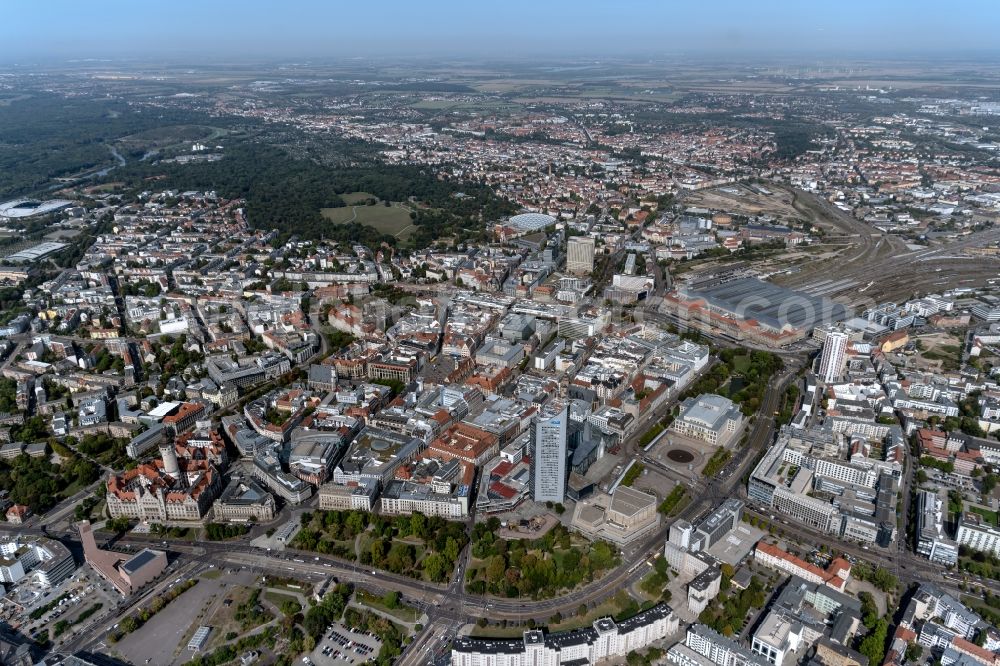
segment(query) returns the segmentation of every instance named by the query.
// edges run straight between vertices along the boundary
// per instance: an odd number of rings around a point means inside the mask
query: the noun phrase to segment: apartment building
[[[679,620],[668,605],[660,604],[618,623],[610,618],[600,618],[590,627],[565,632],[547,633],[540,630],[525,631],[521,639],[493,639],[458,636],[452,644],[451,666],[555,666],[599,663],[613,658],[623,658],[630,653],[643,649],[678,630]]]
[[[687,601],[688,609],[691,613],[700,614],[719,593],[721,589],[721,571],[719,567],[711,566],[700,573],[687,584]]]
[[[704,624],[696,623],[689,626],[684,641],[673,646],[667,652],[668,661],[679,666],[768,666],[769,662],[763,657],[754,653],[734,640],[724,636]]]
[[[918,490],[917,497],[918,502],[917,553],[926,557],[933,562],[949,566],[956,564],[958,559],[958,545],[946,534],[945,525],[947,514],[947,499],[946,490],[941,489],[937,491],[925,490]]]
[[[975,550],[991,554],[995,556],[1000,556],[1000,528],[986,519],[982,514],[971,511],[965,511],[959,520],[956,538],[958,545],[965,546]]]

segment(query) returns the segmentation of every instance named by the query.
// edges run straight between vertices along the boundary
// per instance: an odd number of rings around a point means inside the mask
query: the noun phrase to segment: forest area
[[[208,120],[200,114],[182,110],[158,109],[154,112],[133,107],[119,100],[69,98],[50,93],[33,91],[22,99],[0,106],[0,169],[6,175],[0,183],[0,200],[29,195],[41,196],[43,188],[49,188],[51,179],[77,175],[90,170],[113,165],[115,161],[111,150],[115,141],[123,137],[167,125]],[[217,125],[221,119],[211,119]]]
[[[482,184],[438,176],[437,172],[416,166],[381,163],[371,146],[329,137],[316,137],[289,127],[271,128],[241,119],[208,116],[193,110],[142,107],[115,100],[66,98],[49,93],[33,92],[27,97],[0,108],[0,168],[11,175],[0,186],[0,199],[24,196],[44,197],[55,179],[84,174],[116,164],[112,149],[124,151],[128,164],[114,168],[102,180],[121,182],[134,193],[148,189],[153,178],[157,188],[214,190],[226,198],[246,198],[248,218],[256,229],[276,229],[283,237],[324,238],[336,241],[397,245],[398,239],[358,223],[333,224],[322,216],[321,209],[345,206],[341,195],[358,191],[369,192],[384,201],[407,203],[415,228],[406,241],[412,247],[426,247],[440,238],[453,239],[454,244],[481,237],[485,223],[517,212],[515,207]],[[128,149],[130,137],[173,126],[180,133],[187,126],[197,124],[219,126],[235,130],[223,140],[223,160],[185,164],[139,160]]]
[[[439,178],[429,171],[414,166],[385,164],[375,160],[350,166],[327,165],[289,155],[283,148],[256,142],[241,142],[226,148],[225,157],[217,162],[185,165],[138,163],[115,172],[115,178],[137,189],[144,186],[148,177],[163,176],[158,186],[180,189],[214,190],[226,198],[246,198],[249,222],[257,229],[276,229],[284,236],[295,234],[303,238],[318,238],[346,242],[360,242],[368,245],[397,244],[397,239],[360,223],[332,224],[321,215],[321,209],[345,206],[342,194],[360,191],[368,192],[385,201],[412,202],[415,211],[410,215],[417,230],[409,238],[412,247],[426,247],[439,238],[455,236],[457,242],[479,236],[486,222],[516,212],[516,208],[482,184]]]

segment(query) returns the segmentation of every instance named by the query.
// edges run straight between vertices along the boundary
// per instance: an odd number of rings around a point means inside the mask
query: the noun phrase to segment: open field
[[[948,370],[957,370],[961,364],[963,341],[960,336],[942,332],[917,336],[916,339],[922,349],[920,355],[925,361],[940,362],[943,369]]]
[[[955,334],[939,332],[935,333],[916,336],[924,350],[932,352],[941,352],[951,354],[957,353],[963,341],[962,337]]]
[[[768,185],[769,195],[759,193],[742,184],[733,184],[725,186],[701,190],[684,195],[684,204],[704,207],[714,210],[720,210],[733,214],[751,216],[763,214],[773,216],[783,221],[802,220],[805,216],[794,207],[794,197],[791,192]]]
[[[325,208],[321,210],[324,217],[335,224],[346,224],[354,222],[370,226],[381,232],[399,237],[405,237],[404,231],[411,226],[410,212],[396,203],[388,207],[380,203],[373,206],[350,205],[336,208]],[[343,195],[346,200],[353,195]]]
[[[124,187],[124,182],[118,181],[85,187],[82,191],[83,193],[89,195],[115,191],[117,189]]]
[[[192,655],[185,647],[199,625],[207,625],[213,627],[205,649],[210,650],[227,643],[227,636],[240,635],[259,631],[258,627],[274,620],[270,612],[264,611],[253,621],[243,623],[237,616],[243,604],[247,603],[257,589],[258,579],[252,572],[240,571],[224,575],[220,569],[213,569],[198,576],[199,583],[179,596],[137,630],[129,634],[110,647],[111,653],[131,663],[174,664],[186,663]]]
[[[512,100],[526,106],[536,103],[544,103],[559,104],[577,101],[583,99],[601,99],[625,103],[659,102],[664,103],[670,103],[675,102],[683,98],[685,93],[676,91],[671,92],[659,91],[649,88],[642,90],[636,90],[612,87],[590,88],[581,88],[566,87],[532,94],[530,90],[523,96],[516,97]]]
[[[123,137],[116,142],[120,148],[126,151],[153,150],[162,149],[180,144],[188,144],[200,141],[213,140],[225,134],[225,130],[203,125],[175,125],[165,127],[155,128],[131,135]]]
[[[421,616],[421,612],[411,606],[405,604],[401,604],[395,608],[391,608],[384,603],[383,599],[363,589],[358,589],[355,593],[355,602],[361,605],[369,607],[392,616],[402,622],[412,624],[416,622]]]
[[[441,110],[450,109],[456,106],[458,102],[454,100],[446,99],[423,99],[410,105],[412,108],[424,110]]]
[[[379,200],[377,196],[368,192],[360,191],[347,193],[339,195],[347,206],[352,206],[364,204],[369,199]]]
[[[132,663],[147,663],[170,664],[175,662],[186,645],[182,640],[186,633],[194,633],[193,623],[201,620],[200,615],[220,593],[220,588],[216,582],[202,581],[191,589],[186,591],[136,631],[128,635],[111,648],[112,654],[120,656]]]

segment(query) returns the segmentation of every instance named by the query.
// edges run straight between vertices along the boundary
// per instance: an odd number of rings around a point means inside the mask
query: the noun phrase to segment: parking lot
[[[60,638],[65,640],[94,620],[82,621],[78,624],[74,622],[76,617],[95,604],[101,604],[101,608],[90,617],[96,619],[113,611],[123,599],[110,585],[88,570],[80,569],[71,577],[52,590],[40,585],[27,578],[19,585],[9,600],[4,600],[4,616],[15,621],[29,621],[18,628],[27,635],[35,635],[39,630],[52,628],[59,621],[65,621],[71,624]],[[56,603],[53,608],[36,620],[28,620],[30,611],[49,603]],[[24,603],[23,611],[19,610],[19,603]]]
[[[316,648],[308,657],[304,657],[302,661],[307,665],[311,662],[317,666],[342,666],[350,664],[361,664],[375,657],[378,653],[381,647],[380,641],[374,636],[366,632],[353,631],[337,623],[330,627],[318,643]]]
[[[186,591],[156,614],[138,630],[125,636],[122,640],[110,648],[111,652],[135,664],[158,664],[165,665],[187,661],[193,655],[185,649],[186,645],[185,636],[189,627],[194,623],[200,622],[198,616],[213,597],[223,597],[225,593],[216,580],[199,580],[198,584]]]

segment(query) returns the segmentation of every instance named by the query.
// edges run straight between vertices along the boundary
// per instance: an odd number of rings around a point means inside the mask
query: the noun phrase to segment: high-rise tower
[[[562,502],[564,498],[567,473],[568,439],[568,407],[564,407],[558,412],[539,415],[534,425],[533,435],[534,449],[534,457],[532,461],[532,483],[533,499],[537,502]]]
[[[585,236],[573,236],[568,239],[567,246],[567,272],[574,274],[588,275],[592,273],[594,265],[595,249],[595,239]]]
[[[818,374],[824,383],[830,383],[838,380],[842,375],[846,360],[846,353],[848,338],[847,334],[839,331],[830,331],[823,345]]]

